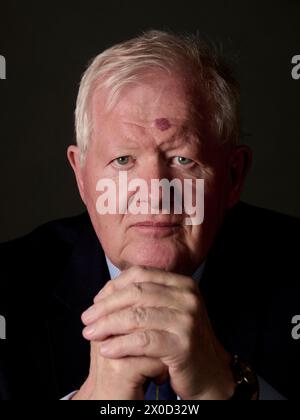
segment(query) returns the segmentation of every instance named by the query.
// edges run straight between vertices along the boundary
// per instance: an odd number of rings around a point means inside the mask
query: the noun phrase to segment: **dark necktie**
[[[145,394],[145,400],[177,400],[177,396],[174,392],[170,384],[169,380],[163,384],[158,386],[152,381],[150,381],[149,385]]]

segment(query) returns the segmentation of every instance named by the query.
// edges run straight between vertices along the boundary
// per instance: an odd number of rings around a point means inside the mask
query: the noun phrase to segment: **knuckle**
[[[183,276],[182,279],[182,283],[188,291],[195,292],[198,288],[197,282],[192,278],[190,277]]]
[[[140,307],[134,307],[136,308],[132,308],[131,312],[132,320],[135,326],[139,327],[144,325],[147,320],[147,312],[146,308]]]
[[[182,315],[182,323],[184,327],[184,331],[187,333],[188,333],[194,329],[195,320],[193,316],[187,313]]]
[[[186,300],[189,312],[193,314],[198,314],[201,308],[201,303],[198,294],[192,291],[189,291],[186,295]]]
[[[190,338],[187,336],[183,336],[181,340],[181,347],[183,354],[187,354],[185,355],[191,354],[192,349],[191,342]]]
[[[109,361],[111,365],[111,369],[113,370],[113,375],[120,376],[122,377],[124,374],[124,366],[122,362],[123,361],[119,359],[115,359],[111,361]]]
[[[137,335],[137,344],[142,347],[147,347],[151,344],[152,340],[152,335],[150,331],[146,331],[146,330],[144,331],[140,331]]]
[[[109,280],[106,284],[106,286],[105,287],[108,292],[111,293],[115,291],[115,282],[114,284],[113,280]]]
[[[139,298],[141,297],[144,291],[143,284],[138,282],[136,282],[132,284],[133,292],[136,297]]]
[[[131,272],[131,276],[133,280],[137,280],[140,281],[141,279],[145,279],[144,280],[149,278],[149,270],[147,267],[141,266],[134,266],[130,268]]]
[[[138,276],[142,275],[142,274],[144,271],[143,267],[139,266],[134,266],[130,268],[131,273],[135,276]]]

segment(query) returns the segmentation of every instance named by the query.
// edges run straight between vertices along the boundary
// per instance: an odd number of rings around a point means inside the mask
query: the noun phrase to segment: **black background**
[[[45,221],[79,213],[83,209],[72,174],[66,159],[66,146],[74,141],[73,115],[79,80],[89,59],[114,43],[130,38],[147,29],[168,29],[181,32],[196,32],[223,43],[225,51],[237,58],[237,69],[242,91],[243,130],[247,134],[244,140],[254,150],[254,163],[245,188],[243,199],[248,202],[296,216],[300,216],[299,117],[300,81],[291,79],[292,56],[300,54],[300,1],[215,0],[181,1],[113,1],[65,3],[43,2],[37,3],[10,1],[0,3],[0,54],[6,57],[7,65],[7,80],[0,80],[0,174],[1,178],[0,189],[0,242],[24,234]]]

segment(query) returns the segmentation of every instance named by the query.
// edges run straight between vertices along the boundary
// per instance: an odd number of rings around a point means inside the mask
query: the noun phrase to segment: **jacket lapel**
[[[258,293],[256,282],[259,275],[256,264],[251,264],[251,256],[253,259],[252,244],[246,243],[243,237],[244,231],[240,229],[241,215],[239,204],[229,212],[208,256],[200,286],[201,291],[207,308],[209,317],[217,337],[228,351],[232,354],[237,354],[243,359],[255,365],[257,348],[259,340],[258,334],[261,326],[261,308],[264,302],[264,293]]]
[[[92,303],[95,296],[110,278],[104,254],[97,237],[89,222],[82,232],[66,267],[61,280],[53,295],[49,310],[48,323],[49,345],[51,349],[51,360],[56,392],[55,398],[60,398],[77,389],[82,385],[88,374],[90,345],[82,336],[83,325],[81,321],[81,315]]]

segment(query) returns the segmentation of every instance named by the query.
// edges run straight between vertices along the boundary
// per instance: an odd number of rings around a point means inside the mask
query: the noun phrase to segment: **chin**
[[[183,260],[182,255],[179,254],[178,250],[168,247],[160,245],[152,246],[148,244],[142,247],[137,248],[133,247],[132,249],[128,250],[127,255],[125,256],[128,266],[139,265],[155,268],[167,271],[177,272],[178,266],[183,265],[178,263]]]

